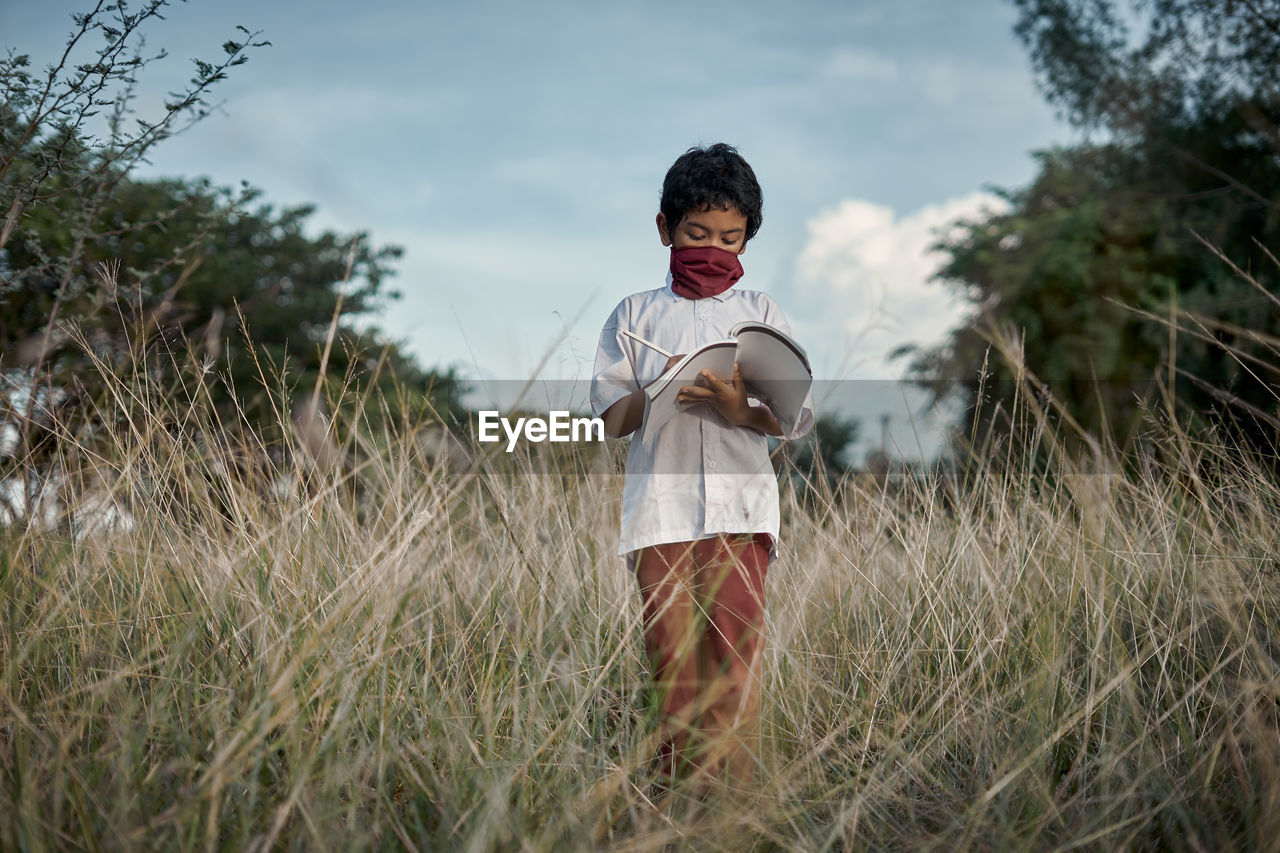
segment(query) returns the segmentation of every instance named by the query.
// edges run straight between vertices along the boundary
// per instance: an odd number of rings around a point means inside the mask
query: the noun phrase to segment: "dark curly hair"
[[[668,171],[664,180],[659,209],[664,215],[669,233],[673,233],[680,221],[690,212],[709,208],[722,210],[736,208],[747,220],[744,242],[753,238],[761,226],[763,201],[760,186],[751,167],[732,145],[717,143],[708,147],[692,147],[678,158]]]

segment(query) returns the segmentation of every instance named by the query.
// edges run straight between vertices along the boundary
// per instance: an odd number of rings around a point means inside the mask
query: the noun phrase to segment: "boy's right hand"
[[[652,381],[655,382],[664,375],[681,360],[686,356],[683,354],[677,354],[669,357],[668,361],[660,372],[658,377]]]
[[[646,401],[644,388],[635,391],[613,404],[602,416],[605,422],[605,431],[608,436],[616,438],[631,434],[641,425]],[[663,375],[683,358],[685,354],[677,354],[669,358],[660,375]]]

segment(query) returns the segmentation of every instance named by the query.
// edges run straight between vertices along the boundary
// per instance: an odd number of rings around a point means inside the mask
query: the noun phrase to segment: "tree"
[[[1234,420],[1243,433],[1264,444],[1274,435],[1276,348],[1280,319],[1272,294],[1280,290],[1280,269],[1269,250],[1280,242],[1279,99],[1265,58],[1280,48],[1280,31],[1269,29],[1258,5],[1230,0],[1164,0],[1153,4],[1147,38],[1130,46],[1120,10],[1104,0],[1019,0],[1019,33],[1027,42],[1047,97],[1080,127],[1105,130],[1110,139],[1040,154],[1040,172],[1028,188],[1006,194],[1011,210],[966,224],[940,247],[948,258],[938,276],[974,305],[970,318],[939,347],[912,351],[911,373],[941,396],[954,389],[983,418],[1010,409],[1018,370],[988,351],[993,335],[1016,339],[1023,363],[1085,429],[1124,443],[1140,423],[1142,400],[1155,402],[1168,392],[1190,416]],[[990,399],[977,400],[980,383]]]
[[[1024,0],[1012,0],[1020,13],[1014,31],[1027,47],[1045,97],[1075,126],[1109,130],[1123,141],[1147,139],[1162,127],[1187,127],[1206,117],[1239,108],[1256,131],[1277,140],[1274,108],[1280,98],[1280,81],[1274,71],[1280,64],[1280,3],[1272,0]]]
[[[158,118],[139,119],[134,100],[140,74],[165,54],[144,56],[139,49],[145,24],[161,16],[168,0],[152,0],[133,12],[126,3],[101,0],[91,11],[71,16],[75,25],[59,58],[39,73],[30,72],[30,56],[10,50],[0,64],[0,279],[0,316],[4,316],[6,339],[0,358],[3,448],[22,471],[27,488],[25,506],[31,507],[52,441],[54,423],[78,395],[46,360],[59,343],[64,305],[92,289],[83,279],[85,244],[123,181],[160,141],[204,118],[209,108],[206,98],[232,67],[243,64],[250,49],[266,45],[246,30],[223,45],[224,58],[217,62],[195,61],[196,73],[187,84],[171,94]],[[58,225],[56,239],[40,239],[35,235],[51,222]],[[117,227],[117,237],[133,232],[133,223]]]
[[[426,395],[430,386],[443,413],[457,408],[458,384],[454,377],[422,370],[372,326],[357,331],[354,320],[379,309],[399,295],[384,285],[401,250],[393,246],[373,247],[366,234],[306,233],[309,205],[276,211],[270,204],[251,204],[253,194],[233,194],[202,181],[123,179],[93,220],[75,220],[62,199],[31,212],[21,235],[5,253],[4,287],[0,289],[0,351],[12,354],[8,368],[28,369],[37,364],[62,392],[94,393],[83,385],[104,362],[114,371],[128,371],[135,362],[152,370],[186,364],[189,369],[217,376],[211,390],[225,420],[234,421],[239,410],[260,428],[277,418],[265,398],[278,389],[263,386],[278,379],[309,391],[319,376],[332,323],[337,320],[324,371],[338,380],[377,375],[385,391],[396,380]],[[65,272],[62,280],[55,279],[44,259],[56,255]],[[78,260],[72,265],[64,253],[76,242]],[[56,312],[66,319],[50,325],[47,319]]]
[[[75,20],[64,54],[39,76],[29,71],[29,57],[11,52],[0,64],[0,383],[0,454],[21,469],[28,484],[39,483],[56,436],[75,426],[90,431],[114,410],[100,382],[103,372],[144,375],[147,382],[180,395],[199,384],[212,407],[209,421],[264,430],[281,425],[278,400],[298,387],[314,398],[322,384],[377,390],[405,410],[457,411],[461,386],[454,374],[423,370],[375,328],[356,322],[398,295],[384,286],[400,249],[373,246],[366,235],[307,234],[308,206],[276,210],[247,187],[235,192],[199,180],[138,180],[131,172],[158,143],[206,117],[212,89],[264,42],[245,27],[223,44],[220,62],[195,60],[195,75],[166,102],[157,119],[139,118],[134,101],[139,78],[164,52],[146,58],[137,50],[145,23],[159,16],[169,0],[151,0],[134,13],[126,2],[101,3]]]
[[[148,0],[138,12],[130,12],[125,0],[109,3],[100,0],[92,11],[71,16],[75,25],[61,57],[40,75],[30,73],[30,56],[9,51],[0,68],[0,197],[5,203],[0,249],[4,249],[29,212],[57,199],[75,198],[76,210],[91,218],[111,196],[116,186],[158,143],[207,117],[210,107],[206,98],[231,69],[247,62],[249,49],[268,46],[257,34],[239,26],[239,38],[222,43],[223,57],[217,62],[194,59],[196,72],[184,88],[172,93],[158,119],[137,118],[135,103],[137,80],[149,65],[166,57],[164,51],[148,57],[141,53],[142,31],[148,22],[159,17],[170,0]],[[85,43],[98,34],[104,43],[94,50]],[[77,62],[72,58],[89,51],[89,61]]]

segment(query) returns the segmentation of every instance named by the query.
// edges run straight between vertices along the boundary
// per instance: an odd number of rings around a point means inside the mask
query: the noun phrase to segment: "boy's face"
[[[741,255],[745,250],[747,217],[734,207],[723,209],[705,207],[700,210],[687,213],[676,226],[673,234],[668,227],[665,215],[660,212],[657,216],[657,225],[661,241],[664,246],[680,249],[692,247],[713,246]]]

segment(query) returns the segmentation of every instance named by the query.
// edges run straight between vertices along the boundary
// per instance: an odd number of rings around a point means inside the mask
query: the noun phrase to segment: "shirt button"
[[[705,313],[701,313],[698,315],[699,319],[704,320],[708,317]]]
[[[717,463],[714,461],[709,461],[708,464],[708,468],[713,469],[717,468]]]

